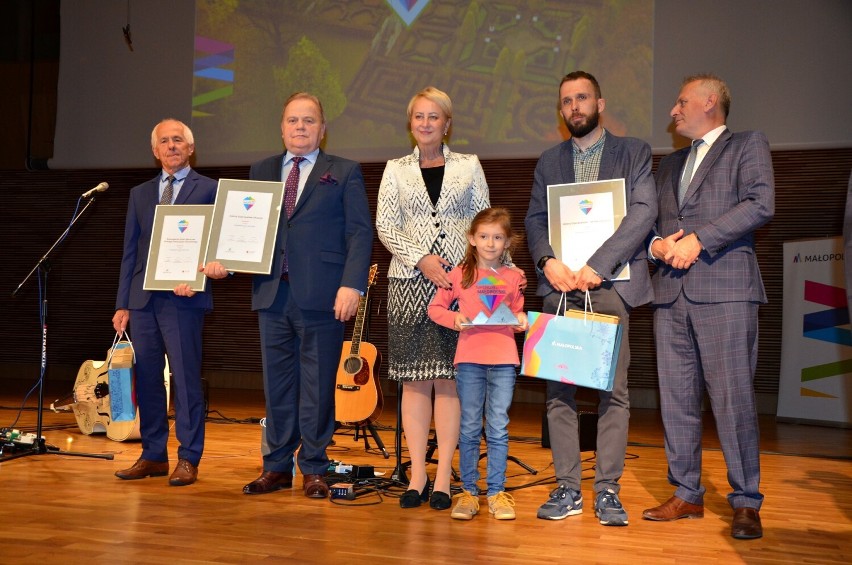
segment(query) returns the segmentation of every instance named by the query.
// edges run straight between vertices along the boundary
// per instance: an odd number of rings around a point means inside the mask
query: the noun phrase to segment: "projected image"
[[[411,95],[430,84],[448,92],[454,103],[452,146],[457,151],[478,153],[481,158],[537,156],[544,149],[568,136],[557,112],[558,81],[565,73],[579,69],[593,73],[600,81],[607,104],[602,123],[614,133],[649,139],[652,107],[653,0],[498,1],[430,0],[287,0],[234,0],[230,2],[198,0],[196,6],[196,45],[192,128],[204,141],[205,164],[241,164],[282,150],[279,127],[282,103],[291,92],[305,89],[321,97],[329,125],[325,147],[328,151],[362,161],[380,161],[399,156],[401,148],[408,146],[406,107]]]

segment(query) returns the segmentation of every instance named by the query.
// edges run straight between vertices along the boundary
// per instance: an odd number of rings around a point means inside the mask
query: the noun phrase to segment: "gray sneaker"
[[[594,506],[595,510],[595,514],[599,519],[601,524],[607,526],[628,526],[628,516],[621,503],[617,494],[611,488],[597,493]]]
[[[541,519],[556,520],[561,520],[573,515],[582,514],[583,501],[581,493],[570,488],[564,485],[560,485],[551,492],[548,501],[543,504],[538,510],[537,517]]]

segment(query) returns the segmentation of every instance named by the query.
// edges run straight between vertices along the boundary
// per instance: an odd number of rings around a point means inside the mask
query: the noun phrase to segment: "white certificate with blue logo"
[[[271,272],[276,240],[284,193],[284,182],[220,179],[218,187],[206,262],[217,261],[230,271],[258,274],[267,274]]]
[[[626,214],[627,204],[624,179],[607,180],[579,183],[572,183],[548,186],[548,219],[550,243],[556,256],[572,270],[577,271],[583,267],[587,261],[615,232]],[[620,273],[610,280],[630,280],[629,264],[625,264]]]
[[[198,270],[203,262],[210,232],[211,221],[213,214],[213,205],[158,205],[156,209],[143,286],[143,290],[156,290],[171,291],[180,284],[188,284],[193,291],[200,292],[205,290],[206,276]]]

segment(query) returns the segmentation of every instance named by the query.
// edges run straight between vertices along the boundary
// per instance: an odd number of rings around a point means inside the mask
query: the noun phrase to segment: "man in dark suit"
[[[572,138],[544,152],[537,163],[526,223],[529,250],[539,273],[538,293],[543,299],[545,313],[555,313],[562,293],[566,293],[569,306],[583,310],[586,290],[590,291],[595,312],[619,316],[623,326],[623,338],[617,361],[613,391],[599,391],[596,476],[594,485],[596,518],[605,526],[627,526],[628,518],[618,496],[627,443],[629,408],[627,375],[629,363],[629,316],[632,308],[650,302],[652,295],[644,243],[657,215],[657,205],[651,169],[651,151],[648,144],[637,139],[615,136],[599,125],[599,115],[606,108],[597,80],[590,74],[578,70],[563,77],[559,91],[559,107]],[[626,214],[617,230],[593,253],[579,270],[574,271],[556,257],[549,241],[547,187],[551,185],[624,178],[628,206]],[[581,466],[575,386],[559,382],[547,381],[547,414],[554,464],[558,486],[538,511],[538,518],[556,520],[582,513]],[[614,280],[626,265],[630,265],[630,280]]]
[[[116,332],[125,332],[129,322],[136,359],[135,372],[135,389],[139,412],[143,454],[133,466],[115,473],[119,478],[127,480],[166,475],[169,469],[167,446],[169,431],[167,393],[164,383],[165,355],[168,355],[172,378],[171,386],[174,392],[175,434],[179,442],[177,465],[168,482],[174,487],[195,483],[204,444],[204,397],[201,378],[203,316],[213,308],[211,292],[194,293],[187,284],[180,284],[172,292],[143,290],[148,252],[151,241],[155,211],[157,204],[214,204],[218,183],[190,169],[189,160],[195,148],[191,130],[181,122],[167,118],[154,127],[151,138],[153,154],[162,164],[162,172],[153,179],[131,190],[125,225],[124,246],[113,326]]]
[[[767,301],[755,254],[753,233],[774,215],[774,178],[768,141],[761,132],[731,133],[725,125],[731,101],[726,83],[711,74],[687,77],[671,113],[677,133],[693,141],[693,147],[680,150],[662,159],[656,177],[659,202],[659,215],[649,251],[660,266],[653,275],[655,298],[654,324],[669,481],[676,488],[674,496],[659,506],[644,511],[643,517],[652,521],[702,517],[705,488],[701,484],[702,397],[705,389],[709,395],[732,488],[727,498],[734,511],[731,534],[738,539],[760,538],[763,531],[758,513],[764,496],[759,491],[759,435],[753,383],[758,351],[758,305]]]
[[[319,149],[326,127],[321,102],[314,96],[304,92],[293,94],[284,105],[281,127],[286,152],[251,165],[251,180],[285,181],[284,205],[279,224],[272,273],[253,277],[252,309],[258,310],[266,401],[266,440],[268,447],[261,476],[244,487],[244,494],[264,494],[292,486],[295,450],[299,447],[298,464],[304,476],[303,491],[310,498],[327,498],[329,490],[324,478],[330,461],[325,453],[333,435],[335,415],[334,404],[336,376],[344,335],[344,323],[354,315],[366,287],[372,249],[373,229],[362,173],[358,163],[327,154]],[[211,263],[204,267],[209,276],[220,279],[228,273],[220,263]]]

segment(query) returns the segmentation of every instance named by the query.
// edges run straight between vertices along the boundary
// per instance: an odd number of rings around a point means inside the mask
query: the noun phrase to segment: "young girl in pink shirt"
[[[487,496],[489,511],[496,519],[506,520],[515,519],[513,498],[504,489],[508,450],[508,410],[511,404],[519,359],[514,333],[526,331],[527,319],[523,310],[524,298],[521,289],[523,272],[503,264],[510,251],[517,247],[520,238],[512,229],[508,210],[501,208],[488,208],[478,213],[473,219],[467,234],[468,243],[464,260],[448,274],[452,288],[439,290],[428,308],[429,317],[437,324],[460,331],[454,363],[457,369],[456,382],[461,408],[461,418],[459,444],[461,478],[464,490],[454,497],[456,503],[450,517],[470,521],[479,511],[478,468],[484,411],[486,421],[487,461]],[[457,300],[458,311],[450,309]]]

